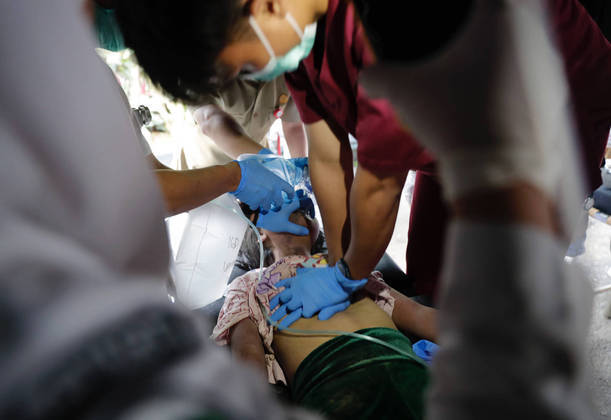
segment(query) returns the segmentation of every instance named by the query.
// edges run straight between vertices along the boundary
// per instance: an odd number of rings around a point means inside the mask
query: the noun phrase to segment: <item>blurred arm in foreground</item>
[[[391,62],[383,51],[377,48],[379,63],[365,73],[363,82],[370,94],[389,98],[405,124],[439,160],[445,196],[454,213],[446,250],[440,310],[440,350],[433,364],[433,386],[430,393],[428,418],[435,419],[593,418],[583,383],[582,359],[591,303],[591,290],[580,273],[563,264],[564,251],[582,198],[581,173],[577,165],[570,101],[562,65],[547,26],[547,11],[542,2],[505,1],[462,2],[468,12],[457,29],[431,51],[419,57],[394,57]],[[384,31],[371,22],[364,22],[372,39],[383,39]]]

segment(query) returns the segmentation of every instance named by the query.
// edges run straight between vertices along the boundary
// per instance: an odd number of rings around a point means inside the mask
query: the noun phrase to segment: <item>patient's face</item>
[[[299,210],[292,213],[289,218],[290,222],[306,227],[309,231],[309,235],[301,236],[295,235],[288,233],[278,233],[269,231],[265,231],[272,241],[274,246],[280,250],[286,255],[291,255],[291,253],[296,252],[302,249],[309,251],[319,235],[319,226],[318,221],[307,216]]]

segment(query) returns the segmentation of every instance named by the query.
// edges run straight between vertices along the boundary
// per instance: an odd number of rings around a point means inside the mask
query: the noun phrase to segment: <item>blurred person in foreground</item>
[[[439,160],[445,197],[452,210],[440,302],[439,349],[433,364],[428,409],[429,419],[595,419],[588,397],[584,353],[592,300],[591,287],[581,273],[562,260],[583,195],[583,178],[577,163],[576,140],[570,97],[561,60],[549,22],[548,10],[543,1],[483,1],[464,2],[468,9],[467,20],[419,57],[391,48],[397,33],[382,9],[361,4],[361,14],[377,55],[378,64],[364,72],[363,83],[370,92],[390,100],[404,122]],[[423,6],[428,15],[432,21],[436,11]]]
[[[307,414],[280,406],[255,374],[239,367],[205,338],[199,324],[188,311],[169,302],[164,288],[169,258],[161,194],[138,147],[133,125],[110,75],[93,51],[94,43],[90,27],[74,0],[46,2],[24,0],[17,2],[0,2],[0,60],[4,65],[0,82],[0,223],[0,371],[0,418],[13,419],[85,418],[142,419],[212,418],[259,419],[313,418]]]

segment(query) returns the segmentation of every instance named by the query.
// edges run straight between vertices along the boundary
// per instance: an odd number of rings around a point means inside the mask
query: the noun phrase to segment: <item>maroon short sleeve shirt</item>
[[[371,171],[390,173],[403,171],[409,169],[419,169],[432,162],[432,158],[416,140],[400,124],[389,102],[385,100],[370,99],[358,83],[359,71],[373,62],[373,56],[367,46],[363,28],[355,18],[355,10],[350,2],[339,0],[329,0],[328,10],[326,14],[318,23],[316,39],[312,53],[302,61],[297,71],[285,75],[287,83],[304,123],[310,124],[324,119],[334,131],[343,130],[343,134],[350,133],[358,140],[358,163]]]

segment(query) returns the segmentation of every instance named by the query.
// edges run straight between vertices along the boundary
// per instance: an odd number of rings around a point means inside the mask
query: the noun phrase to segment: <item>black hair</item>
[[[441,12],[438,2],[418,1],[406,4],[406,13],[397,13],[396,7],[390,7],[387,2],[364,0],[353,0],[356,10],[365,30],[369,42],[375,53],[378,60],[403,62],[423,59],[436,53],[449,43],[457,33],[464,25],[474,8],[474,0],[455,0],[443,3],[443,7]]]
[[[260,268],[260,251],[258,239],[252,228],[249,226],[244,236],[236,261],[236,266],[243,270],[249,271]],[[326,253],[327,249],[324,234],[321,230],[310,251],[312,255],[320,253]],[[274,257],[271,249],[264,247],[264,267],[271,265],[274,261]],[[252,211],[245,205],[240,205],[248,218],[254,213],[255,223],[258,216],[258,211]]]
[[[245,11],[240,0],[124,0],[116,2],[116,17],[127,47],[133,50],[139,64],[149,76],[153,82],[172,98],[190,104],[202,103],[203,96],[220,88],[224,77],[220,75],[216,62],[220,52],[239,34]]]

